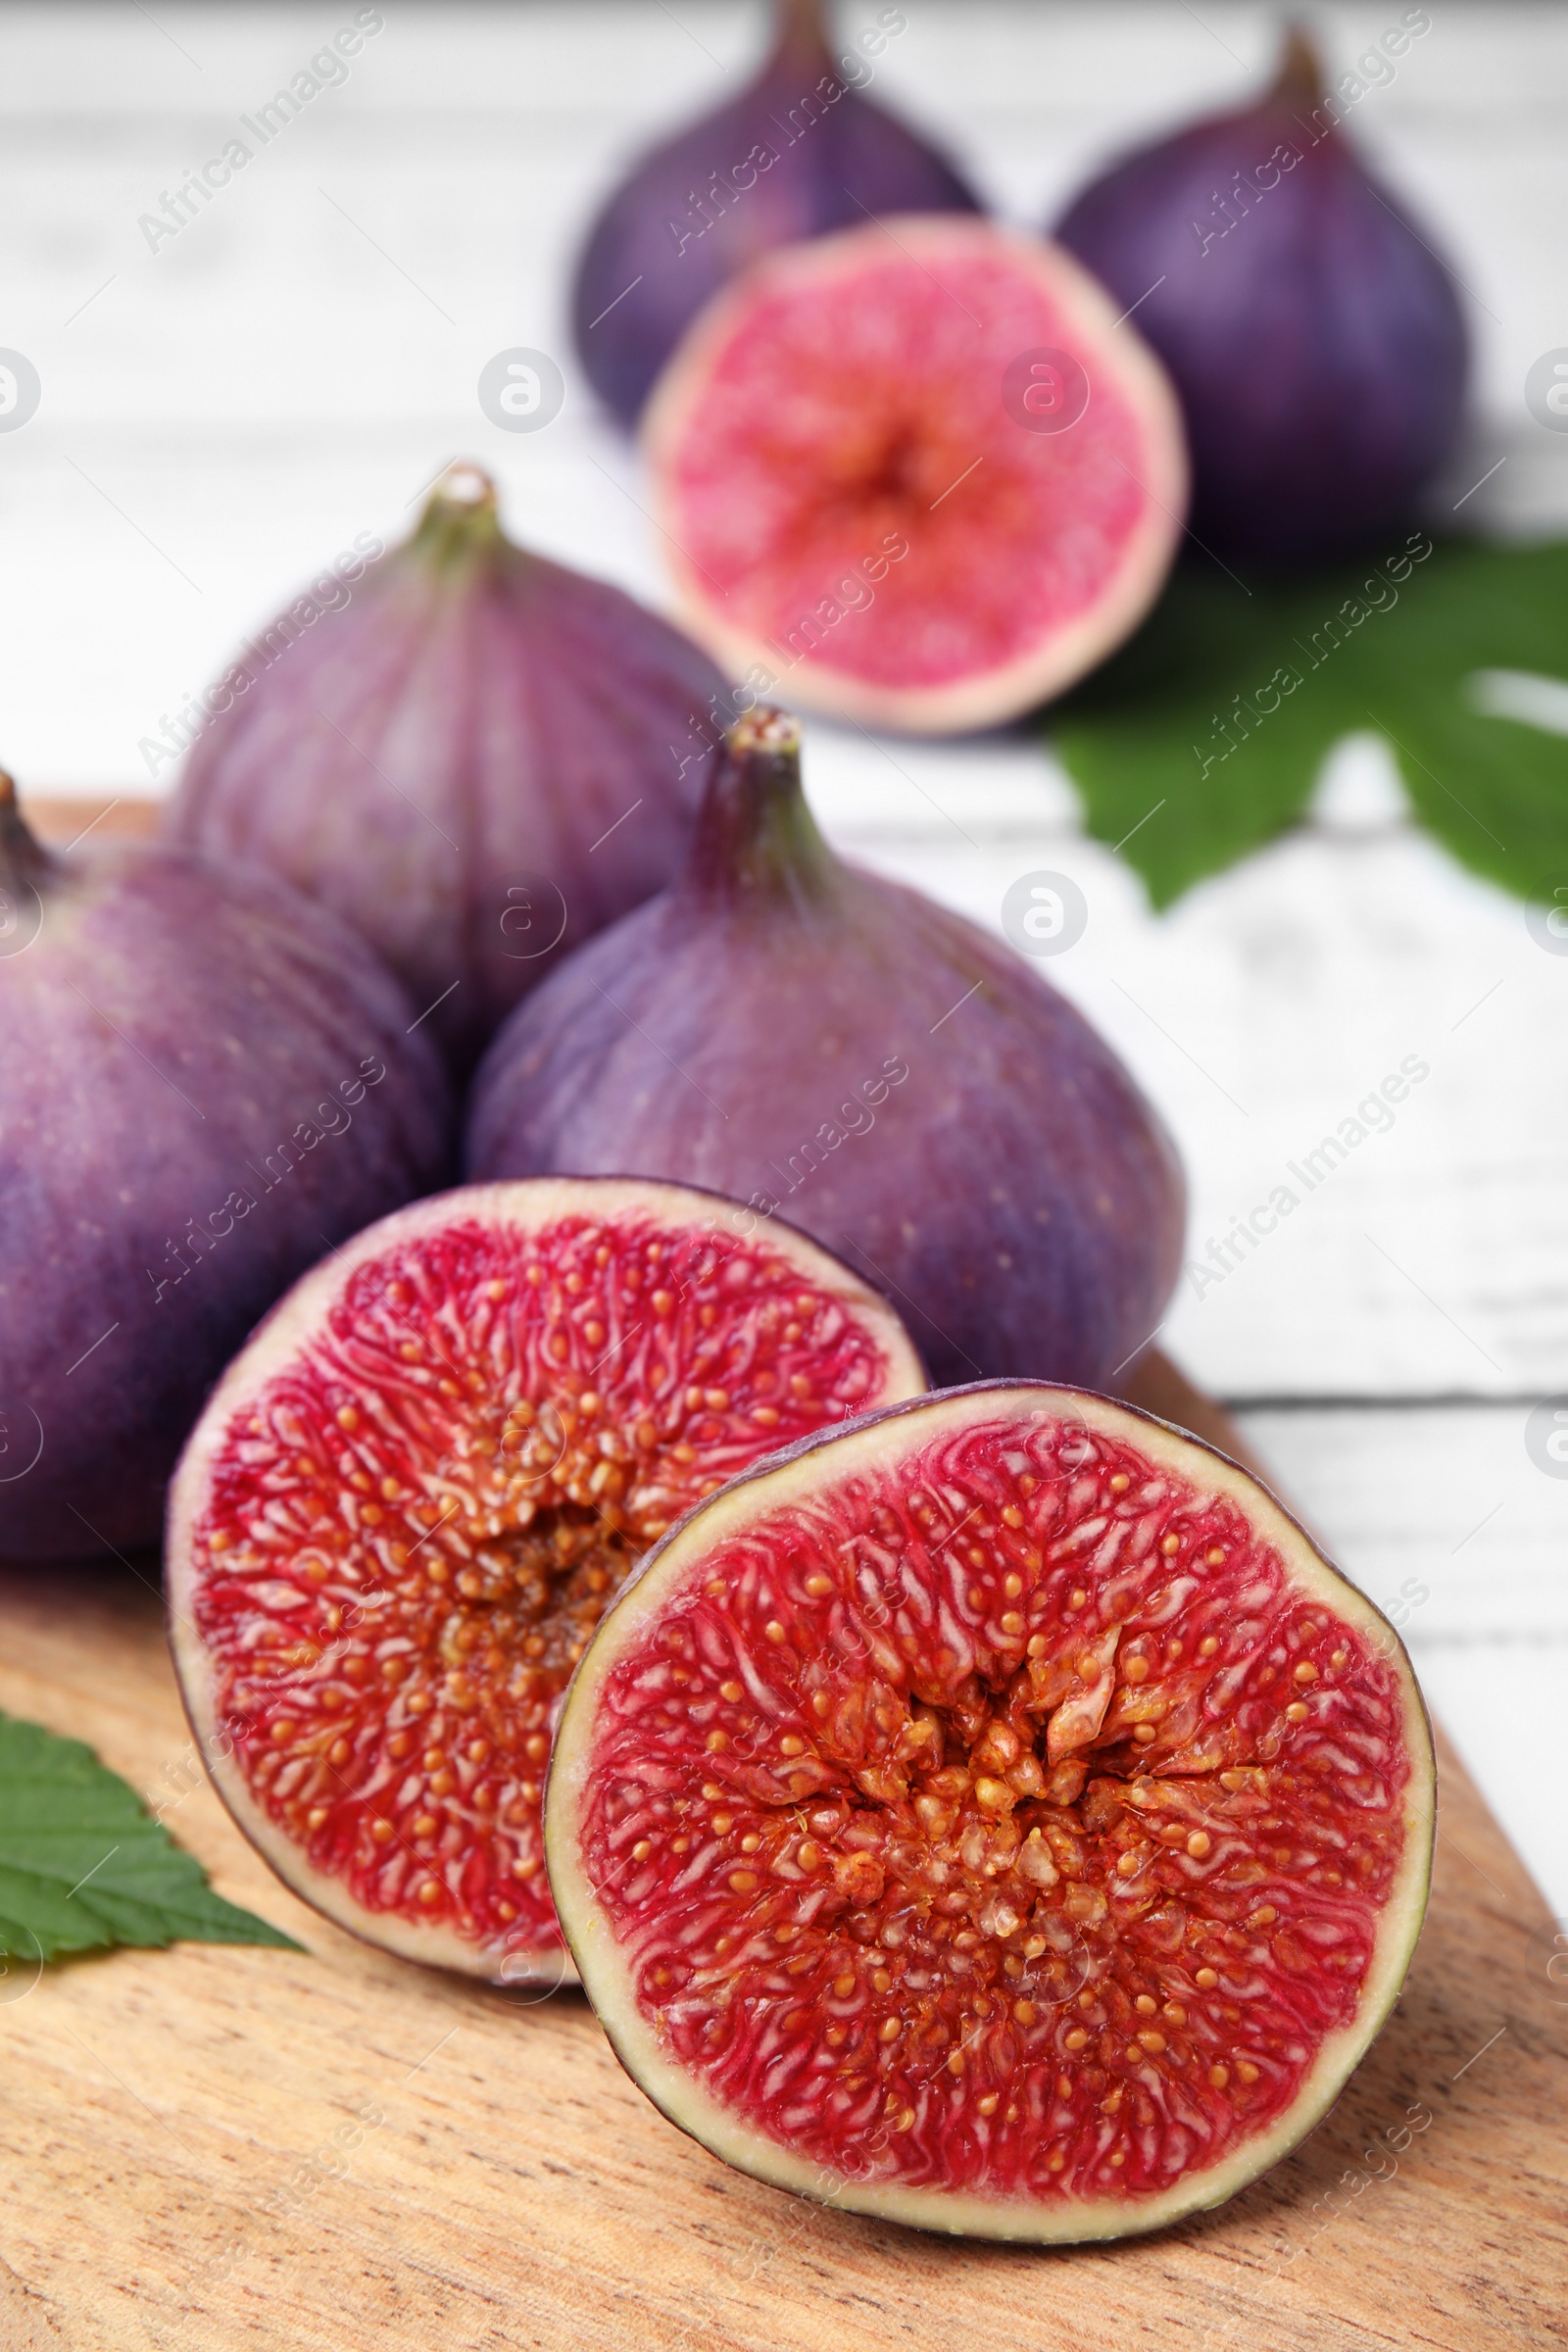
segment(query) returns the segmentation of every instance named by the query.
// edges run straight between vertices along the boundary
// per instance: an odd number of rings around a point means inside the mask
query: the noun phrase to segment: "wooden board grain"
[[[75,795],[25,795],[23,803],[25,818],[39,838],[51,847],[65,849],[92,836],[99,837],[107,833],[148,839],[157,830],[162,803],[148,796]]]
[[[85,1738],[141,1790],[228,1894],[296,1935],[305,1953],[194,1946],[105,1955],[0,1979],[0,2345],[92,2352],[277,2352],[650,2346],[661,2352],[823,2352],[914,2345],[963,2352],[1102,2352],[1106,2344],[1183,2352],[1381,2352],[1392,2344],[1453,2352],[1568,2342],[1562,2288],[1568,2274],[1568,1987],[1549,1976],[1552,1926],[1533,1886],[1446,1747],[1434,1902],[1407,1986],[1389,2025],[1333,2112],[1298,2152],[1222,2211],[1121,2247],[1051,2252],[935,2239],[798,2201],[731,2173],[662,2121],[620,2072],[580,1993],[528,2000],[396,1962],[356,1942],[296,1903],[236,1833],[202,1775],[168,1666],[154,1566],[132,1563],[105,1571],[0,1574],[0,1707]],[[1162,1361],[1145,1372],[1138,1399],[1242,1451],[1236,1433]]]

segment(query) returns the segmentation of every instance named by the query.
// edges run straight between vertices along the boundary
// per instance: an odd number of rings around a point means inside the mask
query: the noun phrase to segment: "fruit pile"
[[[411,537],[264,674],[232,670],[153,845],[45,850],[0,778],[0,1554],[57,1561],[153,1544],[164,1522],[172,1645],[189,1711],[233,1816],[289,1884],[330,1918],[396,1954],[503,1984],[582,1981],[626,2067],[676,2123],[761,2179],[927,2227],[1052,2240],[1119,2235],[1219,2201],[1290,2148],[1325,2110],[1391,2006],[1421,1921],[1432,1828],[1431,1739],[1398,1639],[1251,1478],[1188,1436],[1105,1400],[1159,1325],[1179,1262],[1185,1197],[1174,1150],[1126,1070],[1072,1006],[986,932],[831,854],[808,812],[794,704],[926,731],[997,722],[1069,683],[1126,637],[1173,560],[1191,470],[1202,528],[1224,547],[1299,554],[1402,509],[1452,428],[1463,352],[1451,301],[1333,123],[1289,163],[1294,122],[1323,102],[1298,40],[1269,100],[1123,165],[1075,205],[1056,246],[989,224],[954,170],[862,93],[899,10],[835,58],[817,8],[792,0],[761,79],[718,118],[651,156],[595,226],[576,288],[585,371],[625,419],[640,412],[697,644],[618,592],[511,543],[478,467],[449,467]],[[1255,166],[1230,258],[1177,249],[1192,183]],[[636,302],[601,301],[638,264]]]

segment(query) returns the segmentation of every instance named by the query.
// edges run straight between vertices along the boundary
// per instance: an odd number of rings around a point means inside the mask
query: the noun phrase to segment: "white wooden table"
[[[155,3],[0,8],[0,344],[25,352],[43,382],[38,415],[0,442],[0,756],[32,790],[157,790],[139,747],[302,580],[367,528],[391,538],[443,460],[472,454],[497,472],[517,533],[658,601],[665,589],[634,457],[594,414],[564,334],[567,260],[590,206],[638,139],[731,88],[758,46],[759,11],[702,0],[443,7],[391,0],[341,86],[324,90],[197,220],[151,253],[137,223],[356,11]],[[841,845],[994,925],[1007,882],[1040,865],[1073,873],[1092,910],[1083,942],[1050,969],[1124,1053],[1176,1130],[1192,1174],[1197,1253],[1407,1054],[1431,1062],[1422,1090],[1243,1270],[1177,1303],[1162,1339],[1201,1383],[1239,1404],[1250,1436],[1375,1598],[1399,1600],[1427,1690],[1556,1909],[1568,1913],[1555,1713],[1568,1654],[1568,1485],[1536,1468],[1523,1445],[1530,1408],[1568,1386],[1568,962],[1536,947],[1517,904],[1472,880],[1407,823],[1386,760],[1364,742],[1335,755],[1309,827],[1153,920],[1133,873],[1084,838],[1067,782],[1023,735],[923,747],[813,727],[808,744],[812,797]],[[1465,514],[1494,530],[1568,528],[1568,440],[1536,427],[1521,399],[1529,363],[1568,337],[1560,256],[1568,200],[1568,11],[1444,3],[1395,79],[1355,109],[1353,132],[1438,226],[1469,292],[1479,353],[1476,429],[1434,512],[1504,458]],[[880,88],[941,133],[1004,213],[1038,222],[1111,146],[1256,84],[1274,48],[1273,11],[1249,6],[907,0],[908,29],[887,49]],[[493,352],[522,342],[559,354],[569,390],[557,422],[535,437],[506,435],[480,415],[474,382]],[[1315,12],[1335,56],[1348,63],[1399,12],[1382,3]]]

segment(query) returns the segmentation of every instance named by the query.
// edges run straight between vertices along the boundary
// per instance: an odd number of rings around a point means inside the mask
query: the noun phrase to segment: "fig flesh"
[[[713,1187],[749,1204],[732,1215],[742,1233],[781,1217],[843,1253],[899,1307],[938,1383],[1011,1372],[1108,1385],[1157,1326],[1177,1272],[1186,1202],[1172,1146],[1128,1073],[1076,1010],[1010,951],[918,894],[838,861],[819,835],[801,792],[799,725],[775,711],[737,721],[713,766],[690,862],[677,885],[564,963],[496,1038],[471,1096],[466,1167],[476,1177],[628,1171]]]
[[[30,1558],[81,1556],[157,1542],[167,1478],[208,1389],[257,1319],[306,1267],[365,1223],[441,1181],[449,1170],[452,1113],[445,1074],[395,981],[354,932],[270,875],[224,867],[186,850],[98,839],[67,857],[41,850],[21,818],[10,778],[0,778],[0,1555]]]
[[[545,1849],[557,1906],[585,1988],[624,2066],[667,2117],[732,2166],[837,2206],[938,2230],[1044,2241],[1121,2237],[1220,2203],[1288,2152],[1327,2111],[1395,2001],[1424,1915],[1434,1825],[1433,1754],[1423,1703],[1396,1634],[1249,1475],[1183,1433],[1092,1396],[993,1383],[921,1399],[777,1454],[696,1510],[654,1550],[596,1634],[565,1698],[547,1793]]]
[[[668,557],[689,627],[748,691],[868,725],[938,734],[998,724],[1068,687],[1128,635],[1157,595],[1180,539],[1188,479],[1179,410],[1163,369],[1094,279],[1060,246],[951,216],[868,223],[767,257],[712,303],[674,356],[649,411],[646,438]]]
[[[1182,402],[1194,470],[1193,533],[1220,553],[1285,564],[1357,548],[1407,521],[1422,490],[1452,447],[1462,420],[1469,342],[1453,280],[1426,229],[1360,163],[1342,124],[1344,99],[1325,96],[1318,61],[1304,34],[1291,32],[1278,81],[1259,104],[1209,119],[1120,161],[1076,197],[1053,232],[1125,304],[1137,306],[1137,324],[1168,368]]]
[[[524,551],[502,532],[493,483],[475,467],[461,464],[442,476],[412,538],[372,564],[344,606],[314,616],[308,635],[287,612],[259,641],[279,651],[194,744],[169,813],[174,838],[271,867],[353,922],[405,981],[461,1075],[506,1013],[560,955],[664,885],[684,855],[699,779],[669,748],[686,745],[723,681],[690,641],[614,587]]]
[[[946,158],[861,90],[892,33],[874,26],[836,53],[830,46],[821,0],[779,0],[775,44],[758,75],[740,96],[648,152],[599,213],[578,263],[572,298],[574,339],[585,372],[607,405],[628,428],[636,422],[653,383],[692,319],[719,287],[761,253],[874,216],[979,210],[977,200]]]
[[[745,1243],[725,1231],[713,1199],[668,1186],[590,1181],[469,1188],[416,1204],[360,1235],[290,1293],[227,1371],[190,1441],[172,1491],[168,1549],[172,1643],[188,1710],[229,1810],[284,1880],[328,1917],[394,1953],[508,1984],[557,1984],[569,1976],[541,1863],[541,1789],[558,1697],[592,1629],[635,1559],[683,1510],[776,1446],[924,1387],[917,1357],[884,1302],[816,1246],[781,1229]]]

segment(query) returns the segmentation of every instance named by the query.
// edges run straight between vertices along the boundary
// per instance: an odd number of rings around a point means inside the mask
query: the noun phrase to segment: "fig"
[[[774,1454],[699,1506],[655,1548],[594,1636],[565,1698],[547,1793],[545,1852],[561,1922],[590,1999],[624,2067],[665,2115],[719,2157],[772,2184],[924,2229],[1036,2241],[1118,2238],[1223,2201],[1296,2146],[1335,2099],[1396,2000],[1425,1911],[1436,1812],[1430,1727],[1399,1638],[1253,1479],[1181,1431],[1095,1396],[1029,1384],[980,1384],[873,1414]]]
[[[189,1443],[172,1490],[167,1545],[172,1643],[189,1714],[233,1817],[289,1885],[330,1918],[389,1951],[506,1984],[553,1984],[569,1977],[541,1861],[541,1789],[559,1691],[632,1563],[685,1509],[773,1447],[924,1388],[915,1351],[884,1302],[818,1247],[781,1229],[741,1242],[707,1196],[667,1186],[593,1180],[466,1188],[417,1203],[368,1229],[291,1291],[226,1372]]]
[[[269,875],[225,867],[193,852],[149,843],[95,841],[64,857],[42,850],[21,816],[10,777],[0,777],[0,1556],[74,1557],[156,1543],[169,1472],[210,1386],[259,1316],[321,1251],[448,1175],[453,1117],[445,1073],[395,981],[353,931]]]
[[[920,895],[837,860],[819,835],[802,793],[798,722],[763,710],[735,723],[712,768],[689,864],[677,884],[564,963],[499,1034],[477,1075],[470,1104],[466,1165],[477,1177],[630,1172],[710,1186],[748,1203],[731,1214],[741,1233],[782,1218],[840,1251],[900,1309],[937,1383],[1013,1372],[1107,1385],[1152,1335],[1177,1274],[1185,1209],[1183,1182],[1170,1141],[1126,1070],[1075,1009],[1009,950]]]
[[[503,534],[493,483],[474,466],[457,465],[443,474],[409,541],[372,564],[341,607],[313,612],[310,634],[286,612],[224,680],[232,697],[192,748],[168,816],[173,838],[271,867],[353,922],[403,978],[461,1076],[504,1015],[561,954],[665,884],[683,857],[701,775],[684,748],[723,681],[686,638],[615,588],[525,551]]]
[[[906,26],[901,10],[887,9],[837,56],[831,47],[822,0],[777,0],[775,42],[760,72],[741,95],[647,153],[596,217],[577,267],[572,295],[573,336],[586,375],[609,408],[630,428],[661,369],[693,318],[718,288],[760,254],[874,215],[979,211],[978,201],[947,158],[863,92],[888,42]]]
[[[856,228],[766,258],[714,301],[673,359],[650,409],[646,435],[665,545],[688,626],[749,690],[869,726],[936,734],[996,724],[1063,690],[1123,640],[1154,600],[1180,538],[1187,469],[1177,404],[1159,366],[1086,271],[1060,249],[978,220],[928,219]]]
[[[1342,124],[1347,99],[1325,95],[1317,56],[1304,33],[1290,31],[1277,82],[1257,104],[1207,119],[1121,160],[1077,195],[1054,232],[1109,289],[1118,308],[1135,305],[1139,327],[1168,368],[1182,402],[1194,468],[1193,533],[1211,551],[1282,564],[1307,562],[1363,546],[1409,519],[1420,493],[1453,446],[1461,423],[1468,363],[1467,333],[1451,276],[1428,231],[1360,162]]]

